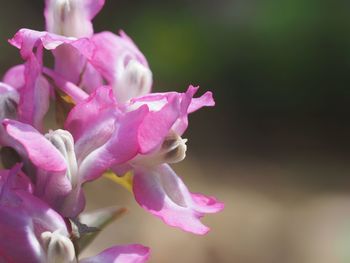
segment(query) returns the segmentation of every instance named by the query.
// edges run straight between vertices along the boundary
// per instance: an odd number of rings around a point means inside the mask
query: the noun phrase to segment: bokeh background
[[[154,74],[154,91],[184,91],[189,84],[200,85],[202,91],[213,90],[217,104],[215,108],[201,110],[192,115],[187,133],[189,150],[187,159],[174,167],[192,191],[215,195],[227,205],[222,213],[205,217],[203,221],[213,229],[207,236],[199,237],[168,227],[139,208],[129,193],[105,178],[87,186],[89,210],[102,206],[117,205],[129,207],[129,213],[108,227],[83,255],[91,255],[114,243],[141,243],[153,248],[152,262],[251,263],[350,263],[350,88],[350,1],[288,0],[196,0],[161,1],[157,0],[106,0],[106,6],[95,20],[95,31],[124,29],[135,41],[148,59]],[[19,53],[6,42],[21,27],[44,30],[43,0],[1,0],[0,17],[0,71],[2,75],[9,66],[20,63]]]

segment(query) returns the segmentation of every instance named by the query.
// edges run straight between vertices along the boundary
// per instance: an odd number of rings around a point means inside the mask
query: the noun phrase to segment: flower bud
[[[46,263],[77,263],[76,259],[74,246],[71,240],[67,237],[61,234],[59,230],[54,231],[56,232],[49,232],[49,231],[41,233],[41,237],[44,249],[46,253],[47,259]]]

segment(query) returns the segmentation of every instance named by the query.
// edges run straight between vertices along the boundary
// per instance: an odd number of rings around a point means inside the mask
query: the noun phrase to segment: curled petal
[[[136,201],[146,210],[152,214],[160,218],[167,224],[195,234],[206,234],[210,229],[201,223],[200,218],[207,213],[216,213],[223,209],[223,203],[219,202],[214,198],[198,194],[194,194],[190,193],[182,181],[168,165],[162,165],[152,169],[136,168],[135,173],[133,189]]]
[[[139,245],[136,244],[132,245],[116,246],[105,250],[96,256],[80,260],[79,262],[84,263],[142,263],[147,262],[148,258],[149,258],[150,252],[149,248]]]
[[[68,44],[72,46],[81,51],[84,55],[88,56],[92,56],[95,48],[89,39],[85,38],[78,39],[73,37],[66,37],[43,31],[37,31],[29,29],[24,29],[19,30],[12,39],[9,40],[10,44],[21,50],[20,51],[23,59],[27,59],[33,52],[35,48],[42,44],[45,49],[49,50],[53,50],[62,45],[63,44]]]

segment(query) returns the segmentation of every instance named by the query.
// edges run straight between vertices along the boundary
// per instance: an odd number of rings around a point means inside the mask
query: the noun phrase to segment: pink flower
[[[112,167],[112,169],[121,175],[130,170],[134,170],[134,177],[133,192],[138,203],[144,208],[153,214],[160,217],[168,224],[198,234],[205,234],[209,230],[198,220],[206,213],[214,213],[220,211],[224,205],[211,197],[190,193],[179,177],[165,164],[181,161],[185,156],[186,147],[185,140],[180,137],[188,126],[188,114],[204,106],[212,106],[214,102],[210,91],[199,98],[192,98],[198,88],[190,87],[186,93],[156,93],[133,99],[125,104],[116,104],[109,88],[103,86],[86,100],[76,105],[70,113],[64,127],[71,132],[76,142],[76,149],[80,152],[91,152],[88,147],[90,140],[100,142],[102,146],[89,156],[95,158],[103,155],[100,161],[94,162],[94,166],[84,172],[85,177],[90,178],[89,174],[100,173]],[[114,121],[118,122],[123,114],[138,115],[138,122],[134,122],[128,129],[120,130],[120,133],[128,133],[125,141],[111,140],[114,127]],[[115,160],[116,156],[120,156],[117,163]]]
[[[76,144],[68,131],[60,130],[52,131],[44,136],[31,126],[14,120],[4,120],[3,124],[7,133],[12,139],[10,144],[23,158],[28,159],[38,168],[35,194],[43,199],[67,217],[74,217],[83,210],[85,203],[81,187],[83,183],[96,179],[110,166],[126,162],[134,157],[137,153],[137,129],[146,113],[146,107],[141,107],[137,110],[127,113],[123,113],[116,108],[113,95],[101,87],[101,92],[95,93],[85,102],[80,105],[85,108],[81,116],[77,119],[70,118],[70,125],[76,136]],[[74,125],[78,125],[75,129]]]

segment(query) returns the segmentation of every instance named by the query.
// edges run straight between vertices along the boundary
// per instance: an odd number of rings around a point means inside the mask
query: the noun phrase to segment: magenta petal
[[[28,157],[35,165],[44,170],[54,172],[65,172],[66,168],[65,161],[60,153],[47,139],[31,126],[17,121],[7,119],[3,121],[3,124],[7,133],[14,139],[16,145],[10,145],[16,148],[24,157]]]
[[[82,263],[142,263],[146,262],[149,258],[150,253],[150,249],[141,245],[133,244],[134,245],[129,245],[117,246],[109,248],[105,250],[96,256],[83,259],[78,262]]]
[[[191,194],[183,182],[168,165],[165,164],[151,169],[141,168],[136,168],[135,173],[133,189],[136,200],[143,208],[161,219],[167,224],[195,234],[206,234],[210,229],[202,224],[200,220],[206,213],[216,213],[223,209],[224,205],[214,198],[198,194]]]
[[[25,65],[25,86],[21,89],[20,94],[20,99],[18,107],[18,119],[22,122],[29,124],[40,130],[44,129],[43,128],[43,119],[49,107],[50,86],[47,80],[41,76],[41,66],[39,62],[34,55],[30,55],[28,60]]]

